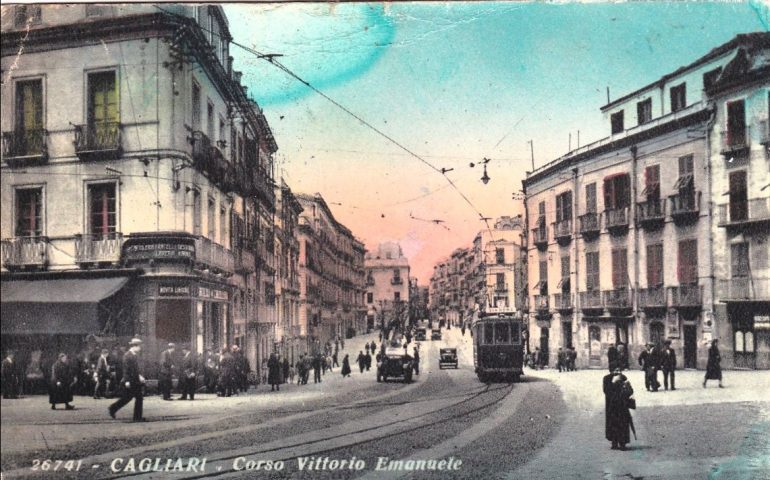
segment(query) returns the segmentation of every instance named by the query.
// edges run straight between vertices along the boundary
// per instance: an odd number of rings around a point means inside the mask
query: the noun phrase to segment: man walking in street
[[[174,400],[171,396],[171,392],[173,384],[173,371],[175,367],[174,363],[175,343],[169,343],[168,348],[161,353],[160,360],[160,364],[158,382],[158,387],[163,399],[167,401]]]
[[[99,399],[106,396],[110,373],[108,357],[109,353],[108,349],[102,349],[100,357],[97,360],[95,369],[96,381],[93,397],[95,399]]]
[[[648,391],[657,392],[660,385],[657,379],[657,372],[659,365],[658,353],[653,343],[648,343],[646,350],[642,351],[638,359],[639,364],[645,373],[645,386]]]
[[[321,353],[316,353],[313,358],[314,383],[321,383]]]
[[[360,351],[358,356],[357,358],[357,362],[360,369],[360,373],[363,373],[365,368],[366,362],[365,357],[362,351]]]
[[[195,357],[191,352],[189,347],[186,345],[182,347],[183,354],[181,362],[181,369],[179,378],[181,393],[181,400],[194,400],[195,392],[197,388],[197,362]]]
[[[663,372],[664,386],[665,390],[669,390],[669,375],[670,377],[671,391],[675,390],[675,372],[677,365],[676,355],[675,352],[671,346],[671,340],[664,341],[665,347],[661,354],[661,367]]]
[[[130,348],[125,354],[123,358],[123,367],[121,383],[122,395],[120,399],[112,404],[108,409],[109,416],[114,419],[117,412],[134,398],[134,402],[133,422],[146,421],[143,417],[143,389],[145,378],[140,374],[138,356],[141,351],[142,340],[134,337],[129,344]]]
[[[419,376],[419,368],[420,358],[418,349],[415,345],[413,352],[414,366],[415,374]]]

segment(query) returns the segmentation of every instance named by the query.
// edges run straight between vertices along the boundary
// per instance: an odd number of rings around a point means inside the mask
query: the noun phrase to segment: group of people
[[[559,372],[566,371],[576,371],[576,363],[577,353],[575,349],[570,344],[566,350],[561,347],[558,348],[557,355],[557,368]]]

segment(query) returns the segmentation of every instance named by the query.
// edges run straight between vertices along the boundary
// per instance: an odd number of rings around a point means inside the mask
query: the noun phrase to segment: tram
[[[479,313],[479,318],[472,324],[474,353],[474,363],[475,371],[480,381],[487,382],[494,380],[502,380],[518,382],[523,373],[524,353],[524,340],[526,325],[515,312],[495,309],[490,309],[486,313]]]

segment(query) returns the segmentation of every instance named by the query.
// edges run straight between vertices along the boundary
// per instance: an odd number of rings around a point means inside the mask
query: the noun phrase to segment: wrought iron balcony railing
[[[120,262],[123,239],[123,234],[120,232],[96,235],[91,234],[87,235],[75,235],[75,242],[76,262],[82,265],[103,263],[116,264]]]
[[[610,209],[605,210],[605,221],[607,229],[611,232],[621,232],[629,227],[629,207],[622,207],[622,208]]]
[[[698,285],[679,285],[681,286],[670,287],[668,288],[671,301],[671,306],[676,307],[699,307],[702,303],[702,287]]]
[[[744,202],[733,202],[726,204],[719,205],[717,211],[717,217],[718,225],[722,227],[731,226],[739,226],[753,223],[770,221],[770,197],[764,198],[756,198],[748,200]]]
[[[26,165],[32,165],[45,163],[48,159],[47,136],[47,130],[40,128],[39,129],[19,130],[2,133],[2,151],[4,160],[12,167],[22,167]]]
[[[533,243],[539,248],[543,248],[547,246],[548,239],[547,236],[547,226],[543,225],[532,229],[532,233]]]
[[[637,220],[642,227],[650,227],[662,224],[665,219],[666,211],[665,207],[666,203],[663,199],[657,198],[659,199],[650,199],[644,202],[639,202],[637,205]]]
[[[87,124],[75,125],[75,152],[81,160],[99,159],[108,158],[114,159],[120,156],[122,152],[122,125],[118,122],[93,122]]]
[[[683,190],[678,194],[670,196],[670,213],[675,222],[697,218],[700,210],[701,191]]]
[[[554,299],[554,308],[558,310],[571,310],[574,306],[572,300],[572,294],[568,292],[558,293],[553,295]]]
[[[48,238],[43,236],[38,236],[34,237],[16,237],[0,241],[0,256],[2,259],[2,265],[9,270],[32,267],[39,268],[45,268],[48,264]]]
[[[761,278],[749,277],[736,277],[729,279],[723,279],[718,281],[718,297],[720,301],[758,301],[756,300],[766,301],[770,300],[770,278],[766,277]]]
[[[627,286],[610,290],[602,291],[604,306],[609,309],[627,309],[632,307],[632,297],[631,290]]]
[[[568,218],[554,224],[554,236],[557,241],[562,242],[566,242],[571,239],[572,231],[572,219]]]
[[[196,263],[208,268],[224,273],[232,274],[234,271],[234,257],[232,252],[228,249],[216,243],[205,237],[200,236],[196,238],[195,246],[196,250]]]
[[[665,308],[667,305],[666,292],[663,286],[655,286],[642,289],[639,290],[638,304],[640,308]]]
[[[591,290],[579,293],[580,303],[580,308],[585,311],[591,310],[590,311],[603,309],[603,305],[602,301],[601,292],[598,290]]]
[[[730,156],[739,155],[747,152],[750,146],[750,130],[749,126],[745,126],[742,128],[729,128],[731,129],[721,131],[721,147],[720,151],[723,156]]]
[[[600,214],[595,212],[589,212],[578,217],[579,223],[580,233],[585,237],[593,237],[599,234],[601,226],[600,225]]]

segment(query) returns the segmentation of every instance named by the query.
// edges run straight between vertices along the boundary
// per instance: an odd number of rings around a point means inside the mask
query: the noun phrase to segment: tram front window
[[[494,342],[493,324],[485,324],[484,327],[484,344],[492,345]]]
[[[495,326],[495,343],[500,344],[506,344],[510,343],[510,325],[507,323],[496,323]]]

